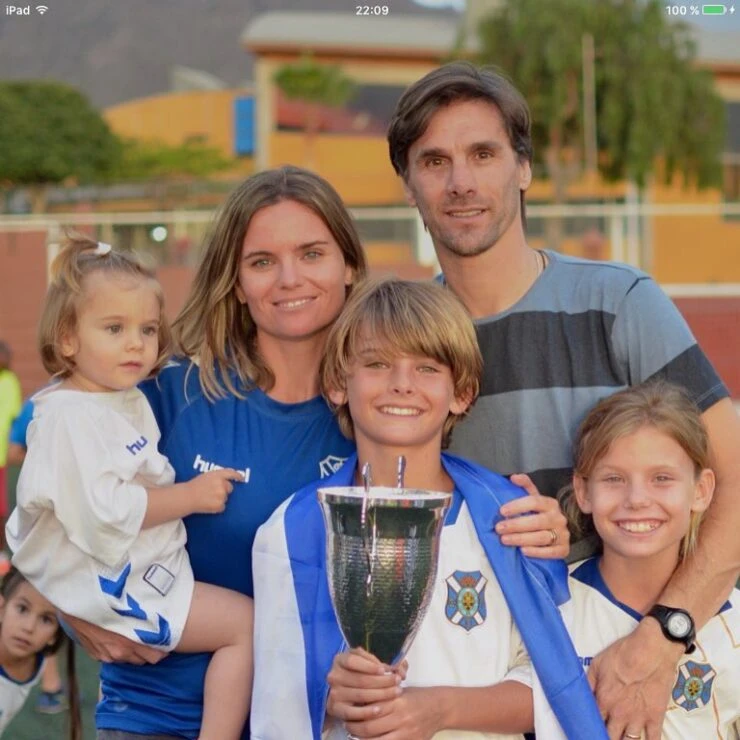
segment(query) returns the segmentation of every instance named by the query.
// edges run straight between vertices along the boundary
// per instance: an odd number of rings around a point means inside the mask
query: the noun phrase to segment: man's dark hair
[[[406,179],[408,168],[408,152],[413,143],[423,135],[432,117],[439,109],[457,102],[483,100],[496,106],[500,112],[511,146],[522,161],[532,162],[533,154],[530,113],[525,99],[508,78],[495,69],[486,67],[479,68],[467,62],[458,61],[446,64],[432,71],[409,87],[400,98],[390,123],[387,137],[391,162],[397,174]],[[524,191],[521,195],[522,216],[524,219]]]

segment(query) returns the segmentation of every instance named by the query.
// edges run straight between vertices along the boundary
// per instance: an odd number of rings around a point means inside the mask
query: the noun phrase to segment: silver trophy
[[[327,566],[331,598],[340,629],[350,647],[362,647],[387,665],[397,662],[405,655],[422,621],[430,601],[437,570],[440,537],[445,516],[452,498],[451,493],[403,488],[403,461],[399,460],[399,488],[371,486],[367,466],[363,472],[366,486],[324,488],[317,490],[326,528]]]

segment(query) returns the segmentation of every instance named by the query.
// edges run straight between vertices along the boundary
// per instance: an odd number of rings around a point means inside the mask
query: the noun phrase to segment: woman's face
[[[353,269],[346,264],[340,248],[325,223],[309,208],[295,201],[287,200],[261,209],[252,217],[243,242],[236,289],[238,300],[247,306],[257,329],[258,343],[263,352],[267,344],[289,342],[323,337],[344,306],[346,288],[353,281]]]

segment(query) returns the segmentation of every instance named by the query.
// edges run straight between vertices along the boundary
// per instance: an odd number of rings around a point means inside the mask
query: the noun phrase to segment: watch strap
[[[660,604],[656,604],[644,615],[652,617],[658,622],[665,637],[673,642],[678,642],[684,644],[687,654],[693,653],[696,647],[694,641],[696,636],[695,625],[694,621],[689,612],[683,609],[676,607],[671,607]],[[677,612],[685,616],[690,621],[690,630],[684,637],[680,637],[671,633],[668,627],[668,622],[671,616]]]

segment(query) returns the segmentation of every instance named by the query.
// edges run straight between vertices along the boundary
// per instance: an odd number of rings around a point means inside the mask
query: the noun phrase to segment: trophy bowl
[[[367,490],[362,487],[339,487],[318,489],[318,497],[322,508],[326,530],[327,571],[331,596],[339,626],[349,646],[363,648],[388,665],[399,661],[407,651],[427,610],[436,576],[440,538],[445,516],[453,494],[426,490],[370,486]]]

